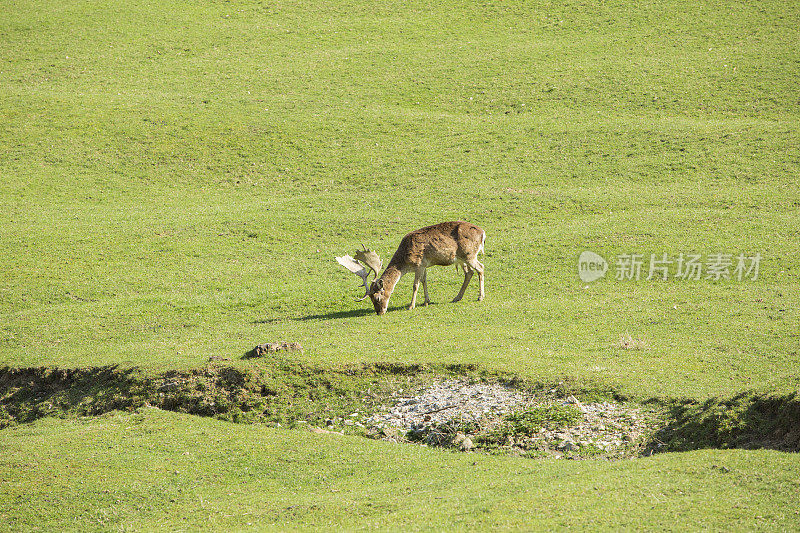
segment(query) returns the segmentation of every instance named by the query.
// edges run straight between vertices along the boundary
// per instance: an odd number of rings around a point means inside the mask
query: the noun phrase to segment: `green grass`
[[[800,283],[800,87],[800,4],[788,2],[560,2],[513,0],[499,2],[215,1],[200,3],[0,2],[0,366],[80,368],[115,366],[154,375],[203,367],[211,356],[232,358],[244,370],[262,363],[237,358],[262,342],[298,341],[305,349],[296,362],[326,367],[387,361],[404,364],[474,364],[490,372],[511,372],[531,382],[576,384],[637,399],[655,398],[721,402],[748,390],[787,397],[800,388],[798,365]],[[521,463],[492,457],[465,501],[448,483],[411,480],[393,470],[410,460],[412,474],[440,461],[465,480],[474,458],[358,442],[380,473],[350,476],[351,486],[324,508],[310,509],[322,484],[294,485],[302,508],[290,513],[276,506],[264,524],[337,525],[357,509],[364,528],[389,508],[400,527],[527,526],[616,526],[626,517],[598,511],[596,494],[577,479],[605,479],[610,504],[647,523],[750,529],[796,527],[777,494],[797,496],[780,481],[797,472],[796,457],[764,452],[702,452],[623,464]],[[448,304],[462,282],[451,268],[430,270],[431,307],[408,311],[412,280],[403,278],[384,317],[375,316],[367,302],[354,303],[358,282],[333,260],[364,242],[388,260],[405,232],[453,218],[467,220],[486,229],[486,301],[477,304],[475,286],[459,304]],[[579,281],[576,258],[586,249],[611,259],[620,254],[762,254],[758,280]],[[96,479],[85,490],[59,470],[58,503],[69,501],[68,513],[49,525],[79,529],[115,510]],[[146,494],[164,489],[143,473],[119,522],[135,528],[175,528],[182,512],[200,524],[196,500],[172,514]],[[254,509],[260,489],[230,495],[213,485],[193,492],[214,508]],[[80,431],[80,422],[45,422],[1,431],[0,442],[30,432]],[[698,483],[720,473],[699,465],[724,459],[743,471],[698,490]],[[494,501],[492,470],[523,473]],[[28,490],[36,483],[5,467],[3,490]],[[25,513],[47,502],[35,499],[9,510],[30,529]],[[184,460],[168,446],[158,456],[166,471]],[[122,430],[106,418],[98,423],[98,443]],[[145,427],[186,429],[185,419],[166,417]],[[666,497],[646,483],[656,472],[667,472]],[[621,350],[620,335],[641,339],[647,350]],[[765,496],[756,508],[725,506],[749,498],[752,490]],[[303,462],[292,471],[307,484],[317,471]],[[379,485],[374,509],[358,486]],[[628,505],[637,487],[652,507]],[[233,439],[264,430],[232,426]],[[133,450],[125,457],[130,471],[144,458]],[[446,500],[442,518],[419,515],[440,506]],[[267,448],[260,457],[273,462],[283,453]],[[271,439],[300,440],[290,433],[267,433]],[[219,522],[216,527],[246,527],[246,521]],[[47,460],[70,464],[64,453]]]
[[[498,431],[502,436],[515,435],[530,436],[543,427],[559,428],[572,426],[578,423],[582,417],[581,413],[577,407],[571,406],[550,405],[543,407],[535,407],[522,411],[509,414],[504,417],[505,423]]]
[[[97,419],[61,421],[49,419],[5,430],[0,458],[3,474],[0,493],[0,530],[225,530],[284,530],[288,527],[319,530],[332,527],[390,530],[419,529],[437,530],[502,528],[513,529],[635,529],[656,531],[698,529],[757,530],[794,530],[800,521],[795,505],[800,489],[796,456],[769,451],[703,451],[660,456],[629,462],[532,460],[457,453],[335,435],[321,435],[253,426],[232,426],[227,423],[152,410],[130,415],[113,414]]]

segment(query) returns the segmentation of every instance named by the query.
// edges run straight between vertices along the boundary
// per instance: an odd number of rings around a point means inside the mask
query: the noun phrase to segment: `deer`
[[[414,278],[412,295],[409,310],[414,309],[420,282],[423,287],[425,307],[430,303],[428,290],[426,273],[429,266],[444,266],[455,265],[463,269],[465,278],[459,292],[451,302],[457,302],[462,299],[474,273],[478,273],[479,292],[478,301],[484,300],[484,266],[477,259],[478,253],[484,253],[485,231],[479,227],[463,221],[441,223],[419,229],[405,235],[385,270],[378,276],[382,263],[377,253],[367,248],[362,244],[362,249],[355,252],[355,258],[348,255],[336,258],[339,263],[362,279],[362,285],[365,289],[365,295],[355,300],[360,301],[370,297],[377,315],[383,315],[387,311],[389,300],[397,283],[403,275],[413,272]],[[370,273],[375,276],[372,282],[368,283]]]

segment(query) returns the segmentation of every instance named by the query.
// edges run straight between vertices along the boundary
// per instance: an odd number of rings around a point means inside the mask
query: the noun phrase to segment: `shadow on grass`
[[[277,421],[297,416],[306,421],[308,412],[297,414],[293,406],[299,394],[306,398],[305,409],[329,417],[326,394],[335,389],[332,399],[348,393],[357,399],[365,386],[374,386],[393,376],[417,376],[423,373],[473,375],[481,369],[473,365],[428,366],[423,364],[371,363],[330,370],[279,360],[273,365],[254,372],[229,367],[209,366],[186,373],[171,371],[159,377],[144,378],[136,368],[122,369],[112,366],[77,369],[0,367],[0,429],[14,424],[31,422],[46,416],[94,416],[118,409],[129,410],[150,404],[168,410],[240,421]],[[729,398],[713,398],[703,402],[675,401],[669,407],[668,423],[656,432],[646,446],[643,454],[715,448],[770,449],[800,453],[800,394],[795,392],[782,395],[745,392]],[[330,318],[367,315],[368,309],[315,316]],[[351,412],[355,405],[348,404],[343,412]],[[510,375],[503,379],[511,385]]]
[[[287,321],[301,321],[324,320],[334,320],[358,317],[370,315],[375,315],[374,309],[355,309],[347,311],[340,311],[296,317],[272,318],[268,319],[258,320],[251,322],[252,325],[257,325],[270,324]],[[403,310],[407,310],[407,306],[393,306],[388,308],[387,312],[393,312]]]
[[[0,428],[10,424],[12,420],[20,423],[31,422],[39,418],[60,412],[71,411],[83,416],[96,415],[116,409],[126,409],[144,403],[145,397],[142,381],[136,377],[137,369],[120,370],[116,365],[78,369],[42,368],[0,368]]]
[[[762,448],[796,452],[800,451],[800,400],[797,393],[782,395],[757,394],[746,391],[729,399],[712,398],[702,403],[688,402],[673,405],[670,410],[670,422],[655,434],[648,447],[654,453],[666,451],[685,451],[709,448],[727,449],[732,448],[755,449]]]

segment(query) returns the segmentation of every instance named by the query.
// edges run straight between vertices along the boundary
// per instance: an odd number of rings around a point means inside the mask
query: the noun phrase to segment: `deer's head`
[[[379,278],[372,282],[366,294],[371,298],[375,310],[378,315],[382,315],[385,314],[388,306],[389,299],[389,295],[385,289],[383,279]]]
[[[347,255],[340,257],[336,257],[337,261],[343,266],[361,278],[362,282],[361,286],[365,287],[365,295],[360,298],[356,298],[356,301],[362,301],[368,297],[371,298],[377,314],[384,314],[388,305],[388,297],[385,293],[382,279],[378,278],[378,273],[382,267],[382,263],[380,258],[377,253],[367,248],[362,244],[362,250],[356,250],[353,257]],[[370,272],[374,275],[372,283],[368,283]]]

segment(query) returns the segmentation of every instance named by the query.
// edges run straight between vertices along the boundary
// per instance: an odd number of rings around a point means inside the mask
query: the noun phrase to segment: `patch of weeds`
[[[527,410],[509,414],[504,418],[504,422],[496,431],[498,437],[504,439],[508,437],[527,436],[532,436],[544,428],[557,429],[572,426],[580,422],[582,415],[579,409],[571,405],[548,405],[550,406],[535,407]]]
[[[563,398],[574,397],[583,403],[598,403],[606,401],[625,402],[629,400],[628,396],[623,393],[617,388],[592,382],[584,379],[567,376],[554,385],[545,384],[540,389],[548,390],[557,396]]]
[[[406,434],[406,438],[410,441],[423,443],[431,446],[446,447],[453,447],[461,444],[457,437],[465,435],[474,434],[480,430],[480,426],[474,422],[451,420],[441,424],[429,425],[414,428]]]
[[[565,452],[565,457],[572,459],[585,459],[594,458],[605,455],[606,452],[595,444],[589,443],[578,446],[577,449]]]
[[[530,449],[526,450],[523,456],[527,458],[534,459],[542,459],[552,457],[551,454],[546,451],[537,449]]]
[[[369,436],[366,428],[362,426],[356,425],[346,426],[343,429],[343,433],[350,436],[367,437]]]

